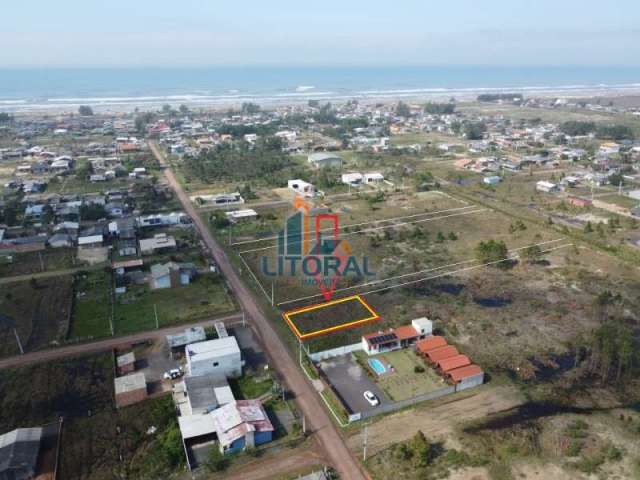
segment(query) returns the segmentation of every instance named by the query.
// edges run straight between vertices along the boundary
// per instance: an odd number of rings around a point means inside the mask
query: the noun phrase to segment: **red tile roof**
[[[473,364],[466,366],[449,371],[447,374],[456,384],[462,380],[482,374],[483,374],[483,371],[478,365]]]
[[[460,354],[455,346],[448,345],[428,351],[426,354],[430,361],[435,363],[446,358],[449,358]]]
[[[440,347],[446,346],[447,342],[445,338],[441,336],[432,336],[420,341],[416,344],[417,350],[421,353],[426,354],[430,350]]]
[[[471,364],[470,359],[465,355],[462,354],[447,358],[441,360],[437,362],[437,366],[444,372],[447,372],[454,369],[463,367]]]
[[[414,327],[410,325],[400,326],[395,329],[395,333],[399,340],[404,340],[411,339],[419,337],[420,334],[416,331]]]

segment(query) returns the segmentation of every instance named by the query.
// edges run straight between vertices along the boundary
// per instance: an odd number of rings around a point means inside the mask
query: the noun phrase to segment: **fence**
[[[360,342],[358,343],[339,347],[332,349],[314,353],[308,353],[309,358],[313,361],[316,362],[343,355],[349,354],[356,351],[362,350],[362,343]]]
[[[456,390],[456,386],[449,386],[441,389],[407,399],[388,404],[384,404],[372,410],[366,412],[362,412],[358,414],[354,414],[349,417],[350,422],[360,420],[395,411],[414,405],[421,402],[434,399],[454,393]]]

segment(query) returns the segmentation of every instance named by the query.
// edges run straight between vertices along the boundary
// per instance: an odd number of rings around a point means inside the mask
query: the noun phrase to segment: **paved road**
[[[307,424],[316,435],[328,458],[343,480],[364,480],[369,478],[350,453],[343,438],[329,417],[312,385],[303,374],[284,343],[267,317],[262,311],[251,293],[233,268],[226,254],[213,237],[169,168],[165,168],[165,177],[176,194],[184,209],[192,218],[203,239],[230,285],[242,307],[252,321],[256,334],[261,341],[266,353],[275,369],[282,374],[307,420]],[[167,166],[164,156],[155,143],[150,142],[150,147],[161,165]]]
[[[141,342],[147,340],[162,338],[167,335],[181,332],[190,327],[200,326],[205,327],[212,326],[215,322],[222,321],[229,325],[237,323],[242,320],[242,314],[234,314],[226,316],[194,323],[163,328],[156,330],[138,333],[124,336],[110,337],[106,339],[88,343],[83,343],[45,350],[30,352],[20,356],[16,356],[4,359],[0,359],[0,369],[17,367],[32,363],[50,361],[68,357],[81,355],[109,350],[121,345]]]

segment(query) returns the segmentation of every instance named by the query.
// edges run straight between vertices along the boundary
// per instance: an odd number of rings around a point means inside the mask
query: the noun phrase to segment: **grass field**
[[[155,312],[157,312],[159,326],[195,321],[214,317],[226,313],[230,313],[236,310],[236,306],[231,296],[227,293],[224,282],[217,277],[210,275],[197,277],[189,286],[167,289],[151,290],[146,286],[130,286],[125,294],[117,295],[115,307],[115,334],[124,334],[156,328],[156,321]]]
[[[394,401],[400,401],[437,390],[446,386],[441,377],[431,368],[425,365],[424,361],[419,358],[410,348],[382,354],[367,358],[378,358],[387,368],[387,372],[379,376],[374,374],[377,383],[384,392]],[[414,367],[422,367],[426,370],[423,372],[416,372]],[[390,372],[389,370],[392,365],[394,371]]]
[[[111,279],[109,274],[102,270],[78,273],[75,277],[75,293],[74,312],[72,322],[71,337],[82,339],[103,337],[111,334],[110,324],[111,312]]]

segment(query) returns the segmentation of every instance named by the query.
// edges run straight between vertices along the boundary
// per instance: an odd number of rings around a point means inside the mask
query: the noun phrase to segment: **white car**
[[[169,380],[176,379],[182,376],[183,372],[181,368],[176,368],[178,369],[172,369],[168,371],[166,371],[163,376],[165,380]]]
[[[378,397],[370,391],[365,391],[363,394],[364,398],[373,406],[377,406],[380,403]]]

